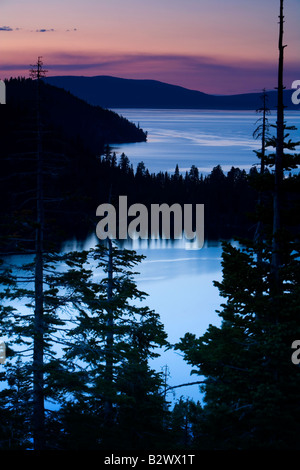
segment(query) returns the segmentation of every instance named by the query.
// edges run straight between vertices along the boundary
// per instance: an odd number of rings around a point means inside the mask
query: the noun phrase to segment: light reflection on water
[[[188,331],[198,336],[202,335],[210,324],[218,325],[221,321],[216,311],[220,306],[221,301],[217,288],[213,286],[213,281],[220,281],[222,276],[221,269],[221,262],[222,248],[220,242],[206,242],[200,250],[186,250],[184,241],[153,240],[151,241],[131,240],[123,246],[128,249],[133,249],[139,254],[143,254],[146,258],[134,269],[139,273],[135,278],[139,289],[148,294],[143,303],[158,313],[168,335],[168,339],[171,344],[175,344]],[[179,353],[172,350],[166,351],[160,351],[161,356],[153,361],[153,368],[160,372],[163,366],[168,365],[170,373],[168,384],[173,385],[199,380],[197,376],[190,376],[191,367],[187,365]],[[94,247],[98,240],[94,234],[84,242],[73,239],[64,245],[63,251],[76,250],[87,250]],[[181,396],[190,397],[197,401],[201,399],[197,385],[176,389],[175,399]],[[9,257],[9,262],[18,266],[32,261],[32,256]],[[102,273],[95,273],[96,277],[102,277]],[[22,310],[22,302],[17,306]],[[168,398],[172,399],[174,395],[170,394]]]
[[[135,248],[137,252],[147,256],[138,268],[140,274],[137,278],[138,287],[148,293],[147,305],[158,313],[168,335],[168,340],[173,344],[179,341],[187,331],[193,333],[197,336],[204,334],[209,324],[220,325],[220,319],[215,311],[220,307],[221,299],[217,288],[213,285],[213,281],[220,281],[222,277],[221,268],[222,246],[218,243],[206,244],[199,250],[188,251],[179,247],[173,247],[158,249]],[[185,363],[181,355],[172,350],[162,353],[161,357],[155,360],[155,365],[158,370],[167,364],[170,372],[169,385],[176,385],[199,380],[198,376],[190,376],[191,367]],[[175,391],[175,398],[182,396],[191,397],[196,401],[201,399],[198,385],[180,388]]]
[[[167,240],[130,240],[124,244],[124,248],[131,249],[147,257],[134,269],[139,273],[135,278],[139,289],[149,295],[143,303],[158,313],[168,335],[168,340],[174,345],[187,332],[193,333],[197,336],[204,334],[209,324],[220,325],[220,319],[217,312],[223,299],[220,298],[218,289],[213,285],[213,281],[221,281],[222,276],[221,267],[222,246],[220,242],[205,242],[203,247],[198,250],[185,250],[185,242],[180,240],[174,242]],[[153,367],[159,371],[167,364],[170,372],[169,385],[176,385],[199,380],[198,376],[190,376],[191,367],[186,364],[179,352],[171,351],[161,351],[161,356],[153,361]],[[189,397],[195,400],[202,400],[198,385],[180,388],[175,391],[175,400],[181,396]],[[88,249],[94,246],[97,241],[97,237],[93,235],[83,244],[77,246],[75,240],[69,243],[69,248],[78,249]],[[171,393],[169,399],[173,398]]]
[[[220,164],[224,172],[229,171],[232,166],[248,171],[253,165],[259,162],[253,150],[260,150],[261,142],[252,138],[253,132],[258,125],[257,120],[260,116],[254,111],[165,110],[145,109],[115,109],[115,111],[136,124],[149,133],[147,142],[128,144],[118,144],[112,145],[118,156],[123,152],[127,155],[134,167],[142,160],[151,173],[166,172],[173,174],[177,163],[181,172],[189,171],[192,165],[196,165],[201,173],[205,174],[210,173],[214,166]],[[300,111],[286,110],[285,117],[288,125],[295,125],[298,130],[290,132],[293,141],[300,141]],[[269,119],[270,124],[274,124],[276,120],[276,111],[272,110]]]

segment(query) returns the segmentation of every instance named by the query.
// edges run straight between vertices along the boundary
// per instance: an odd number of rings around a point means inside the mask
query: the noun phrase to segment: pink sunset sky
[[[84,0],[0,0],[0,79],[15,76],[28,76],[29,65],[36,62],[38,56],[42,56],[49,75],[80,75],[84,76],[107,75],[126,78],[154,79],[213,94],[229,94],[258,91],[275,88],[277,76],[279,0]],[[285,54],[285,87],[290,88],[293,81],[300,79],[300,0],[285,0]]]

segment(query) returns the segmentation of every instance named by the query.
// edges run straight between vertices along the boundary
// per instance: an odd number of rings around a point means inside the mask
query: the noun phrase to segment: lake
[[[168,341],[174,345],[188,331],[198,336],[202,335],[210,324],[219,325],[220,319],[216,311],[220,306],[221,300],[218,294],[218,290],[212,282],[222,280],[221,263],[222,248],[219,242],[206,242],[200,250],[189,250],[181,240],[171,243],[160,241],[150,241],[132,240],[125,248],[133,249],[147,257],[134,269],[139,273],[135,278],[139,289],[149,295],[143,303],[158,313],[168,335]],[[190,374],[192,369],[183,359],[180,353],[172,350],[166,351],[161,351],[161,356],[153,361],[152,367],[159,372],[167,364],[170,374],[168,384],[172,386],[199,380],[198,376]],[[198,385],[178,388],[168,395],[169,400],[175,400],[181,396],[188,397],[197,401],[202,399]],[[82,246],[77,246],[76,241],[68,243],[66,249],[89,249],[96,244],[97,238],[93,236]]]
[[[175,246],[148,248],[141,246],[133,246],[139,254],[144,254],[147,258],[136,268],[140,273],[136,280],[139,288],[149,294],[147,305],[158,313],[168,335],[168,339],[171,344],[176,343],[188,331],[198,336],[202,335],[210,324],[219,325],[220,319],[216,311],[220,306],[221,300],[218,289],[213,285],[213,281],[220,281],[222,277],[220,262],[221,263],[222,248],[219,243],[208,242],[199,250],[187,250],[178,242]],[[158,371],[167,364],[170,375],[168,382],[170,386],[200,380],[197,375],[190,376],[191,368],[183,359],[179,352],[171,351],[161,353],[161,358],[155,359],[155,366]],[[174,397],[170,394],[168,398],[190,397],[196,401],[201,399],[198,385],[188,386],[174,390]]]
[[[254,112],[245,112],[162,110],[117,110],[124,116],[149,132],[148,143],[128,144],[114,146],[117,154],[125,152],[133,164],[143,161],[151,172],[166,171],[173,172],[177,162],[182,172],[188,170],[192,164],[197,165],[202,173],[210,172],[213,167],[220,164],[225,172],[233,166],[248,169],[255,163],[255,155],[252,150],[259,148],[259,143],[252,139],[252,135],[257,117]],[[136,278],[138,288],[148,294],[146,304],[159,314],[171,344],[177,343],[186,332],[194,333],[197,337],[203,335],[210,324],[219,325],[221,320],[216,311],[225,300],[219,296],[219,292],[212,282],[222,280],[221,264],[222,248],[219,242],[206,240],[202,249],[188,249],[183,242],[169,243],[162,241],[143,241],[135,240],[126,247],[135,249],[139,254],[143,254],[147,257],[136,269],[140,273]],[[173,350],[169,350],[153,361],[153,368],[160,372],[167,364],[169,372],[168,384],[172,386],[202,379],[195,375],[191,376],[191,367],[186,364],[181,355]],[[202,399],[198,385],[175,389],[174,394],[169,393],[167,398],[177,400],[180,396],[189,397],[197,401]],[[66,249],[90,248],[97,240],[94,234],[83,246],[71,241],[66,245]],[[288,123],[300,126],[300,112],[288,113]],[[296,140],[300,140],[299,129],[294,134]]]
[[[225,173],[233,166],[248,171],[258,160],[253,150],[260,150],[261,142],[252,138],[253,132],[258,125],[257,121],[261,116],[254,111],[224,111],[190,110],[115,109],[114,110],[149,133],[147,142],[117,145],[112,146],[118,156],[123,152],[127,155],[134,167],[142,160],[151,173],[162,171],[174,172],[177,163],[181,172],[189,171],[192,165],[196,165],[204,175],[210,172],[214,166],[220,164]],[[288,125],[296,125],[297,131],[291,131],[292,140],[300,141],[300,112],[286,110],[286,121]],[[274,124],[276,120],[276,112],[271,110],[271,114],[268,118],[270,124]],[[275,129],[271,129],[272,135]]]
[[[166,171],[173,173],[177,163],[181,172],[188,171],[193,164],[199,168],[200,173],[207,174],[219,163],[225,173],[233,166],[248,170],[258,161],[254,150],[260,149],[260,142],[253,139],[252,134],[257,125],[257,120],[260,116],[252,111],[224,111],[117,109],[116,111],[148,132],[148,141],[144,143],[128,144],[113,146],[118,156],[124,151],[135,168],[138,162],[143,161],[150,172]],[[147,305],[159,313],[171,343],[176,343],[187,331],[201,336],[210,324],[220,325],[220,319],[216,311],[225,300],[219,296],[218,289],[213,285],[213,281],[222,279],[221,264],[222,249],[219,243],[206,240],[202,250],[186,250],[182,243],[171,245],[161,244],[148,246],[137,241],[133,243],[133,248],[148,257],[139,265],[138,287],[148,293]],[[190,376],[191,369],[177,352],[168,351],[155,361],[155,367],[159,370],[167,364],[170,372],[169,385],[175,385],[200,380],[197,375]],[[286,120],[288,125],[295,125],[298,129],[292,132],[292,139],[300,142],[300,111],[286,111]],[[175,389],[175,400],[182,395],[197,400],[201,400],[198,385]],[[269,117],[269,122],[274,124],[276,120],[275,110]]]
[[[218,325],[221,321],[216,312],[220,305],[221,300],[218,294],[218,290],[213,284],[214,280],[218,281],[222,278],[220,266],[222,251],[220,243],[207,241],[201,249],[187,249],[184,242],[179,240],[171,243],[163,240],[148,241],[132,240],[125,244],[126,248],[135,250],[147,257],[133,270],[139,273],[135,278],[139,289],[149,295],[142,303],[158,313],[168,335],[168,341],[174,345],[188,331],[198,336],[202,335],[210,324]],[[168,381],[170,386],[199,380],[198,376],[191,377],[191,368],[183,359],[179,353],[171,349],[167,351],[160,351],[161,355],[152,361],[151,366],[159,373],[167,364],[170,374]],[[202,399],[198,385],[194,385],[177,389],[173,392],[169,392],[168,399],[174,401],[181,396],[188,397],[197,401]],[[72,239],[64,245],[62,251],[79,250],[87,250],[95,246],[98,240],[97,236],[93,235],[83,243]],[[16,255],[8,258],[7,262],[16,268],[33,260],[31,255]],[[14,306],[21,311],[28,300],[15,300]],[[47,408],[56,409],[57,405],[47,402]],[[54,348],[60,355],[60,346]],[[7,337],[2,339],[7,342]]]

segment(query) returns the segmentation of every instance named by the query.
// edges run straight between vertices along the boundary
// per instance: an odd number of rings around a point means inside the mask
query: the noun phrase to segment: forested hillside
[[[44,126],[50,126],[57,131],[61,132],[65,139],[83,139],[86,147],[98,154],[102,152],[105,144],[112,143],[137,142],[146,141],[146,134],[140,129],[123,117],[112,111],[103,108],[99,106],[92,106],[83,100],[60,88],[41,82],[41,110],[43,117],[43,122]],[[25,111],[29,107],[34,104],[36,97],[36,93],[33,81],[29,79],[11,79],[6,82],[7,103],[6,107],[11,110],[16,109]]]
[[[216,239],[248,234],[252,224],[246,215],[254,209],[256,192],[249,184],[249,178],[245,171],[234,168],[226,175],[218,165],[208,177],[201,175],[196,167],[192,167],[186,174],[180,174],[178,168],[174,168],[174,174],[162,173],[150,174],[142,161],[134,169],[126,155],[116,156],[107,143],[146,140],[146,133],[115,113],[92,106],[60,89],[41,83],[41,133],[43,157],[45,162],[45,191],[47,195],[46,222],[49,231],[58,242],[76,236],[82,239],[95,230],[95,211],[97,206],[112,197],[115,202],[119,195],[128,195],[128,205],[137,202],[148,206],[152,203],[205,204],[205,237]],[[30,192],[34,185],[35,153],[37,148],[36,137],[36,92],[32,80],[9,80],[7,89],[8,104],[2,110],[1,142],[2,170],[1,201],[1,215],[6,227],[18,226],[18,231],[25,226],[18,221],[25,213],[28,218],[35,211],[35,202]],[[9,245],[14,240],[10,236]]]
[[[226,175],[219,164],[205,177],[193,166],[183,175],[175,165],[174,172],[151,174],[142,161],[134,169],[125,153],[117,157],[108,144],[112,142],[144,141],[147,134],[109,111],[93,107],[65,92],[44,84],[42,80],[43,65],[40,57],[32,72],[36,80],[11,80],[7,83],[8,104],[1,108],[0,144],[1,156],[0,217],[1,223],[0,290],[1,380],[0,399],[0,450],[95,450],[105,452],[145,452],[171,454],[197,453],[202,450],[298,449],[300,413],[298,394],[300,383],[299,367],[300,261],[300,187],[298,143],[289,137],[293,127],[285,124],[282,79],[278,83],[277,120],[273,136],[265,133],[267,108],[263,108],[263,127],[257,127],[262,149],[256,151],[257,163],[248,174],[234,167]],[[95,231],[97,206],[106,201],[117,206],[119,195],[126,195],[130,205],[136,202],[149,206],[156,203],[205,204],[205,238],[219,240],[237,238],[238,244],[223,243],[222,262],[223,278],[215,284],[224,300],[219,312],[220,326],[209,325],[206,332],[186,331],[171,345],[158,313],[145,306],[147,294],[139,290],[135,280],[136,270],[144,257],[110,240],[87,250],[61,252],[61,245],[70,238],[84,239]],[[171,408],[168,393],[186,384],[169,387],[167,372],[153,370],[151,361],[167,349],[179,352],[197,375],[193,385],[202,384],[203,403],[180,399]],[[283,70],[283,4],[281,0],[279,80]],[[210,315],[197,292],[199,315]],[[189,292],[184,292],[186,306],[181,316],[189,315]]]

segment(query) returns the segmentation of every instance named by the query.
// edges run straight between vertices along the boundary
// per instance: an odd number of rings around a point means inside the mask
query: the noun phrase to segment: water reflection
[[[258,161],[252,150],[260,149],[260,142],[251,137],[256,126],[257,116],[256,111],[178,110],[136,109],[116,109],[115,111],[139,125],[148,132],[148,141],[141,143],[115,145],[114,149],[119,156],[123,151],[129,158],[134,167],[142,160],[150,172],[166,171],[173,173],[177,162],[183,175],[193,164],[199,168],[199,172],[205,174],[210,173],[214,166],[220,164],[225,172],[229,171],[232,166],[248,171]],[[296,141],[300,140],[300,112],[293,110],[285,110],[285,116],[288,125],[295,125],[297,130],[292,132],[292,138]],[[272,111],[269,120],[270,124],[276,124],[276,111]]]
[[[158,313],[164,326],[171,344],[176,343],[187,332],[193,333],[197,336],[203,335],[210,323],[217,325],[221,322],[216,310],[220,309],[221,299],[217,288],[213,285],[213,281],[220,281],[222,277],[221,266],[222,247],[220,242],[206,241],[203,247],[198,250],[188,249],[184,240],[129,240],[122,244],[122,247],[135,250],[138,254],[142,254],[146,257],[135,269],[140,273],[136,275],[137,286],[142,291],[146,292],[148,296],[143,302]],[[153,361],[153,368],[159,371],[167,364],[170,372],[169,385],[176,385],[200,379],[196,376],[190,377],[191,367],[187,365],[180,354],[172,350],[166,351],[160,351],[161,356]],[[94,247],[99,241],[93,233],[88,239],[79,241],[75,239],[71,240],[64,244],[63,251],[79,250],[87,250]],[[176,399],[183,395],[200,401],[202,396],[199,391],[199,385],[176,389],[174,398]],[[9,258],[9,262],[20,266],[25,262],[31,262],[33,257],[23,256]],[[95,273],[96,277],[102,273]],[[169,399],[173,398],[171,393]]]
[[[204,334],[209,324],[220,325],[220,319],[217,312],[223,299],[220,298],[218,289],[214,286],[213,281],[220,281],[222,277],[221,264],[222,247],[219,241],[206,241],[203,247],[199,250],[188,250],[184,240],[142,240],[138,239],[122,242],[122,247],[135,250],[139,254],[147,256],[136,268],[139,273],[136,277],[137,287],[148,294],[145,304],[158,313],[164,326],[171,344],[175,343],[187,332],[195,333],[197,337]],[[197,376],[191,376],[191,367],[185,363],[181,355],[173,350],[161,352],[161,356],[153,361],[153,367],[159,371],[167,364],[170,371],[169,385],[176,385],[198,380]],[[202,399],[198,385],[176,389],[174,393],[175,400],[181,396],[189,397],[197,401]],[[75,240],[69,243],[69,247],[85,249],[89,249],[97,243],[98,239],[93,235],[78,247]],[[168,399],[173,399],[172,393]]]

